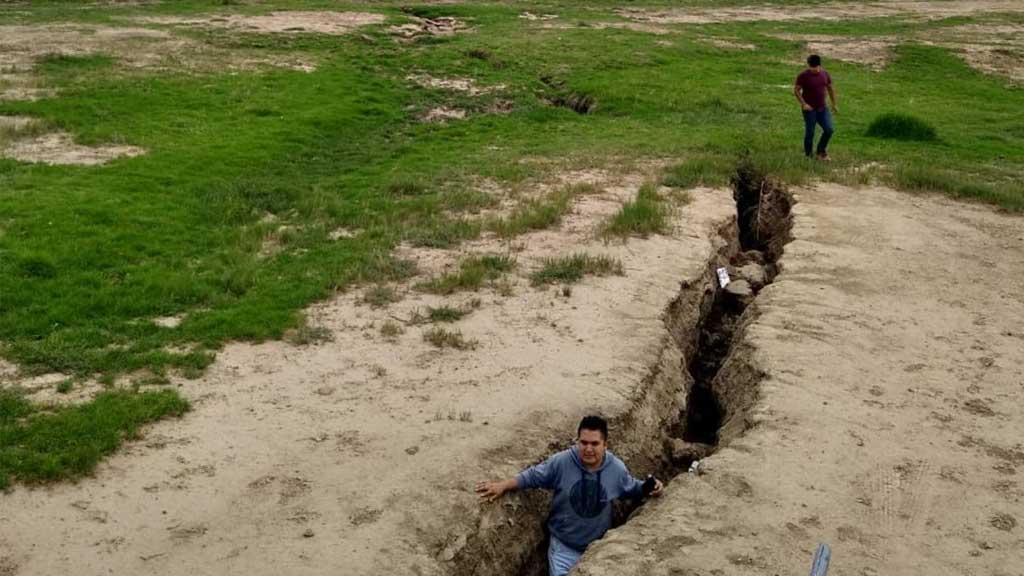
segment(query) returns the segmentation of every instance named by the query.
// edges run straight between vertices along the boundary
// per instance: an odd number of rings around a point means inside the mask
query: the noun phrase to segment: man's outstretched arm
[[[509,479],[487,482],[489,481],[480,482],[476,487],[476,491],[479,495],[481,499],[491,502],[502,496],[505,492],[518,490],[518,486],[516,478],[509,478]]]
[[[831,102],[832,113],[838,113],[838,108],[837,99],[834,88],[830,82],[827,86],[827,92]]]

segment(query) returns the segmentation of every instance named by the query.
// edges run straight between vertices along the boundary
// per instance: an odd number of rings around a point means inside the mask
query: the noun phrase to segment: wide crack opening
[[[692,383],[687,391],[685,407],[675,417],[667,416],[661,437],[650,450],[656,474],[667,482],[689,469],[692,463],[713,454],[723,439],[723,426],[728,419],[745,412],[756,396],[757,376],[731,382],[732,375],[722,373],[736,342],[736,330],[742,326],[744,312],[759,292],[774,280],[784,245],[790,240],[792,198],[783,185],[760,172],[748,157],[743,157],[732,180],[737,213],[736,238],[728,239],[730,248],[713,259],[714,269],[728,261],[729,282],[724,286],[715,273],[696,305],[700,307],[699,322],[688,329],[690,343],[680,345]],[[501,554],[482,543],[475,553],[506,556],[506,561],[493,563],[483,572],[484,563],[458,563],[454,574],[493,574],[497,564],[518,576],[547,576],[547,537],[543,518],[534,518],[535,524],[517,530],[519,543],[509,542],[507,533],[500,541],[491,540],[491,546],[507,546]],[[641,504],[629,501],[617,503],[613,527],[623,525]],[[467,549],[464,558],[469,561],[475,552]],[[745,393],[735,394],[736,389],[745,389]]]
[[[672,460],[675,470],[689,469],[693,462],[707,457],[717,448],[723,422],[728,410],[713,385],[733,347],[735,332],[745,311],[761,289],[773,281],[778,272],[777,260],[781,257],[784,245],[790,240],[792,198],[782,185],[760,172],[746,156],[740,163],[732,180],[734,198],[737,210],[737,225],[740,250],[729,258],[728,284],[721,286],[725,279],[719,276],[709,311],[698,326],[694,353],[688,364],[688,372],[694,380],[687,399],[685,412],[673,432]]]

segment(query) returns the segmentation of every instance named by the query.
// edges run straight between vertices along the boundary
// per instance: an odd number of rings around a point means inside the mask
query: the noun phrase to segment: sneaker
[[[831,162],[831,157],[826,153],[818,153],[817,155],[817,159],[821,161],[827,162]]]

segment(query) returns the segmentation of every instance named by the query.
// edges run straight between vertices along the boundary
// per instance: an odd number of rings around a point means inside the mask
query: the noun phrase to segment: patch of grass
[[[459,350],[475,349],[478,345],[478,341],[474,339],[467,339],[462,335],[461,331],[455,330],[449,330],[439,327],[433,327],[423,332],[423,340],[438,348],[451,348]]]
[[[515,260],[509,256],[499,255],[485,255],[483,256],[473,256],[463,260],[458,271],[442,275],[421,283],[417,287],[424,291],[437,294],[448,295],[460,291],[469,291],[478,290],[487,282],[497,279],[504,273],[512,270],[515,266]]]
[[[421,196],[429,193],[428,187],[421,182],[409,179],[403,179],[390,182],[386,187],[387,193],[393,196],[404,197],[410,197]]]
[[[63,394],[67,394],[72,390],[74,383],[72,379],[67,379],[58,383],[55,388],[58,393]]]
[[[401,301],[402,297],[394,287],[388,285],[378,284],[366,290],[363,295],[362,301],[374,308],[385,308],[394,303]]]
[[[735,163],[734,159],[723,155],[696,155],[667,169],[661,181],[661,185],[677,188],[690,188],[698,186],[723,186],[727,185]]]
[[[634,235],[644,237],[654,234],[663,234],[669,230],[670,210],[666,204],[666,200],[660,197],[654,185],[646,182],[640,189],[635,200],[625,203],[622,207],[603,227],[602,234],[606,238],[610,237],[627,238]]]
[[[886,113],[873,120],[867,128],[866,135],[870,137],[909,141],[922,141],[926,142],[937,141],[938,137],[935,128],[923,120],[910,115],[897,113]]]
[[[587,275],[605,276],[610,275],[624,275],[624,269],[620,260],[603,255],[595,256],[583,253],[579,253],[564,257],[543,259],[542,268],[531,275],[531,283],[535,286],[554,283],[561,283],[568,284],[577,282]]]
[[[488,228],[501,237],[508,238],[532,231],[545,229],[558,225],[571,205],[573,198],[579,193],[577,189],[569,187],[539,199],[528,199],[515,208],[511,214],[507,217],[495,219],[489,223]]]
[[[112,391],[100,393],[91,403],[43,412],[15,393],[0,390],[0,489],[7,487],[12,480],[29,483],[81,477],[91,472],[103,456],[115,450],[123,441],[134,437],[140,425],[168,416],[179,416],[188,410],[188,403],[170,389],[151,392]]]
[[[332,333],[327,327],[311,325],[304,316],[298,327],[285,331],[284,339],[295,346],[304,346],[313,344],[333,341],[334,337]]]
[[[436,308],[432,307],[427,307],[427,316],[431,322],[455,322],[461,319],[471,312],[471,310],[444,305]]]
[[[405,231],[404,236],[413,246],[433,248],[450,248],[456,246],[463,241],[478,238],[481,228],[479,223],[466,219],[441,219],[431,220],[409,228]]]
[[[381,336],[388,340],[395,340],[399,336],[404,333],[404,328],[397,322],[390,320],[386,320],[381,325],[379,329]]]

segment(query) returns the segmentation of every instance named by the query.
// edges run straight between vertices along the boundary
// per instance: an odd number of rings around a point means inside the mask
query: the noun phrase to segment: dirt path
[[[665,496],[587,552],[580,575],[806,574],[816,544],[824,540],[833,547],[832,573],[863,575],[973,574],[1007,575],[1024,571],[1024,415],[1024,283],[1024,220],[981,207],[875,189],[859,190],[822,186],[798,192],[793,235],[782,260],[784,272],[758,298],[746,334],[767,377],[746,434],[707,460],[709,471],[703,476],[683,475],[670,485]]]

